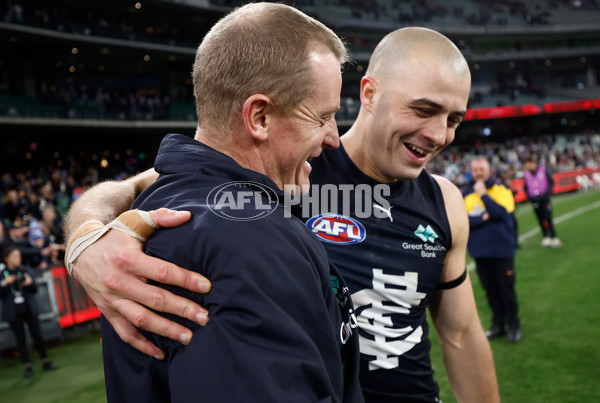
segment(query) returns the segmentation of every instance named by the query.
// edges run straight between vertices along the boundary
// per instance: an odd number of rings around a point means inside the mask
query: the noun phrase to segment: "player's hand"
[[[192,331],[153,312],[148,308],[182,317],[203,325],[208,322],[207,311],[197,304],[163,289],[147,283],[148,279],[165,284],[174,285],[191,291],[203,293],[210,291],[211,284],[205,277],[197,273],[179,267],[171,263],[148,256],[142,251],[143,247],[141,242],[123,232],[112,229],[82,252],[73,267],[73,275],[79,281],[122,340],[143,353],[159,359],[164,359],[164,353],[138,331],[138,328],[187,344],[191,341]],[[188,221],[191,215],[189,212],[178,212],[164,208],[149,212],[151,217],[157,227],[176,227]]]

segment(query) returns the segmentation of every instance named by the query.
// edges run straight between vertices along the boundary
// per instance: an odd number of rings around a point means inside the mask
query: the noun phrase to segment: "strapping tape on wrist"
[[[84,250],[103,236],[109,229],[115,229],[123,232],[134,238],[144,242],[153,234],[157,227],[147,211],[137,210],[130,210],[123,213],[113,221],[105,225],[101,222],[96,220],[87,221],[80,225],[70,238],[66,249],[65,262],[68,272],[72,277],[73,265],[79,256]]]

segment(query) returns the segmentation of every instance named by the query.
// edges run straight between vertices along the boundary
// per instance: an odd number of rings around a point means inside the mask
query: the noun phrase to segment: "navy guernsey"
[[[338,216],[328,216],[326,211],[320,211],[321,217],[308,219],[307,224],[323,242],[330,258],[343,274],[352,295],[359,327],[360,365],[360,378],[365,398],[369,402],[435,402],[439,389],[434,379],[429,356],[430,350],[429,332],[426,314],[429,297],[439,283],[446,254],[452,243],[450,228],[441,191],[435,179],[425,171],[416,179],[384,185],[367,176],[354,165],[341,146],[339,150],[325,150],[319,158],[312,161],[311,184],[323,186],[329,184],[338,185]],[[386,187],[390,192],[381,199]],[[370,208],[372,213],[362,218],[365,214]]]
[[[147,332],[142,333],[166,353],[166,359],[162,361],[146,356],[121,341],[108,322],[103,320],[103,348],[107,394],[109,402],[315,402],[363,402],[358,379],[358,343],[348,290],[335,268],[329,262],[324,248],[297,217],[286,217],[282,204],[283,194],[268,177],[241,167],[232,159],[190,138],[180,135],[167,135],[162,143],[154,166],[160,177],[137,198],[132,208],[147,210],[163,207],[192,211],[192,218],[184,225],[159,231],[144,245],[146,253],[199,272],[211,280],[213,287],[209,294],[200,294],[165,285],[160,285],[209,309],[210,322],[204,327],[171,315],[165,316],[193,330],[192,342],[187,346]],[[227,196],[218,200],[213,192],[238,181],[253,182],[251,186],[229,186]],[[244,209],[238,209],[240,201],[246,202]]]

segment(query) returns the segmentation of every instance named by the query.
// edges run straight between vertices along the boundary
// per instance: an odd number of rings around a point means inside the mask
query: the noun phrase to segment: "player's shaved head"
[[[391,32],[382,39],[375,49],[371,57],[366,74],[375,78],[378,82],[382,83],[390,79],[402,79],[399,72],[407,61],[416,61],[420,63],[435,63],[460,77],[470,77],[468,64],[459,49],[445,36],[433,30],[420,27],[407,27]]]

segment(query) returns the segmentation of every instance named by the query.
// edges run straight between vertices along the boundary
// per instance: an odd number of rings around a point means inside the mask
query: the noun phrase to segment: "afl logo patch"
[[[305,223],[308,227],[321,241],[336,244],[354,244],[362,242],[366,237],[366,232],[364,227],[361,223],[354,219],[346,216],[333,214],[321,214],[311,218]]]
[[[262,218],[270,214],[275,211],[279,203],[277,193],[267,186],[259,183],[248,181],[238,181],[222,184],[212,189],[207,196],[207,206],[213,213],[223,218],[236,221],[248,221]]]

